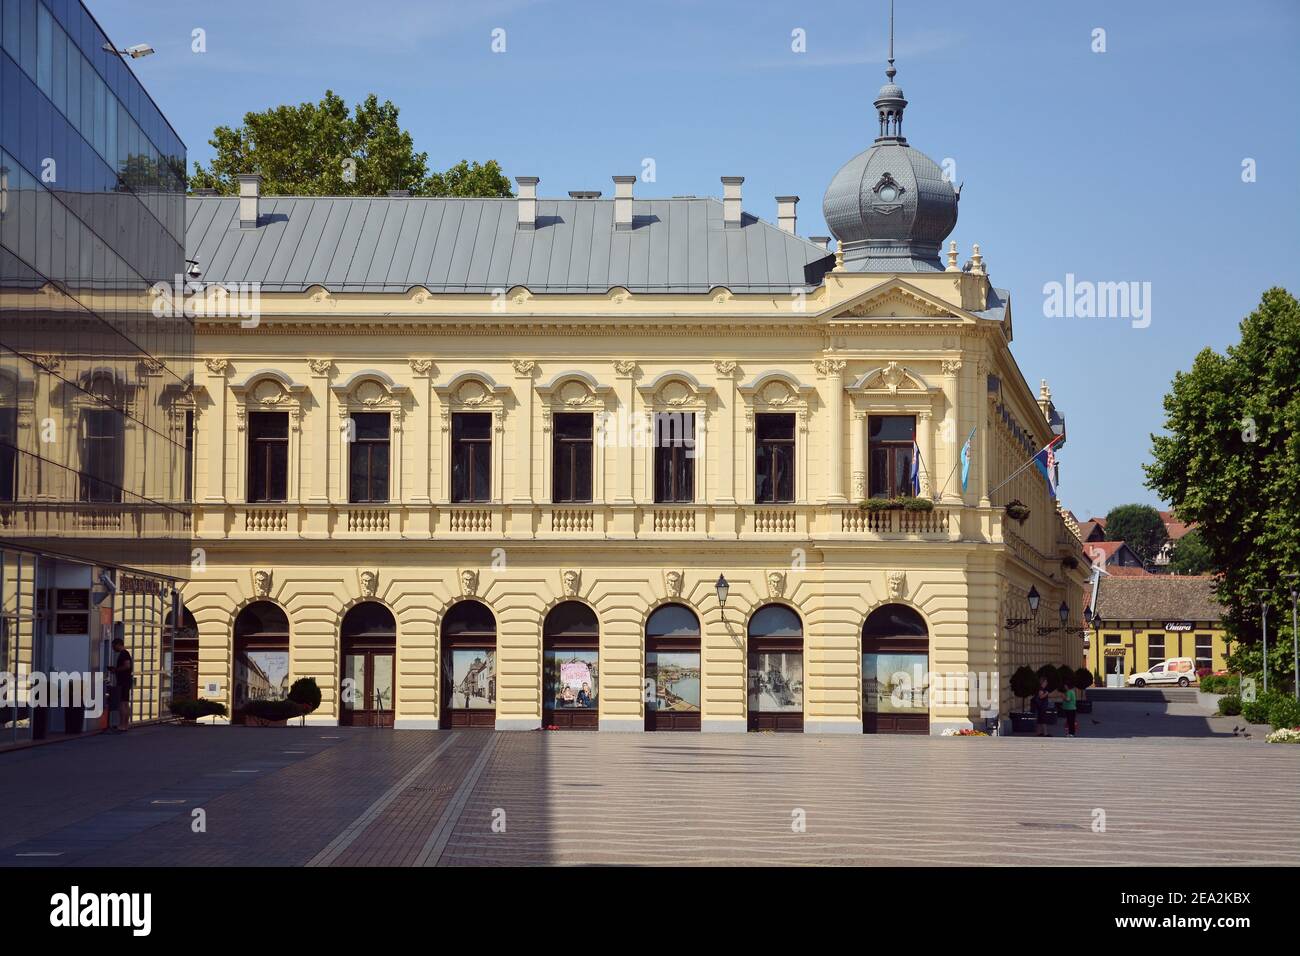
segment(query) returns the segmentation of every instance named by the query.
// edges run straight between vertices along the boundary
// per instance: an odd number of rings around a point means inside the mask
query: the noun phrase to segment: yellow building
[[[1117,683],[1123,676],[1149,671],[1152,666],[1175,657],[1195,658],[1197,671],[1209,667],[1215,672],[1227,670],[1228,636],[1222,621],[1222,608],[1215,597],[1213,579],[1208,576],[1181,576],[1151,574],[1128,577],[1103,577],[1098,586],[1096,614],[1089,642],[1089,665],[1100,685]]]
[[[1020,664],[1083,663],[1080,607],[1069,608],[1087,574],[1075,523],[1061,514],[1036,469],[1013,473],[1064,426],[1045,387],[1035,396],[1012,358],[1009,293],[992,287],[978,245],[963,269],[954,242],[941,262],[940,245],[956,224],[957,194],[936,165],[902,138],[903,98],[891,71],[877,102],[881,136],[834,177],[823,206],[839,248],[796,236],[797,197],[778,197],[776,226],[742,211],[742,177],[722,177],[723,198],[638,198],[635,176],[615,176],[612,200],[587,191],[540,199],[529,176],[512,199],[262,197],[256,176],[242,177],[240,197],[191,197],[186,245],[209,286],[195,302],[199,363],[193,382],[196,563],[185,597],[199,631],[199,693],[229,703],[236,669],[315,677],[326,701],[312,720],[439,727],[941,732],[1009,711],[1008,677]],[[255,310],[230,308],[239,283],[257,283]],[[972,433],[969,480],[963,488],[960,449]],[[1014,498],[1030,510],[1013,522],[1003,509]],[[911,497],[915,448],[920,495]]]

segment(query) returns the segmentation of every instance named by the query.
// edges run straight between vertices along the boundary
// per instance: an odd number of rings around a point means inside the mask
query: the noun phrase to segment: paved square
[[[1232,736],[1232,721],[1213,721],[1142,704],[1105,704],[1085,727],[1108,738],[919,738],[854,736],[443,732],[305,728],[155,727],[0,755],[0,863],[7,865],[295,865],[674,864],[1300,864],[1300,749]],[[194,810],[203,810],[206,832],[194,832]],[[1097,809],[1105,812],[1105,832],[1093,832]],[[1195,736],[1150,736],[1161,731]]]

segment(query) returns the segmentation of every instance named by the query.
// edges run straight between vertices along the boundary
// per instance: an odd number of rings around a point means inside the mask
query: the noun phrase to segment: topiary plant
[[[1094,684],[1094,678],[1092,672],[1086,667],[1080,667],[1075,671],[1074,676],[1075,686],[1083,690],[1085,690]]]
[[[1034,671],[1027,666],[1021,666],[1013,674],[1010,680],[1010,687],[1013,694],[1021,699],[1022,710],[1027,709],[1027,699],[1033,696],[1038,688],[1038,678]]]
[[[169,707],[172,713],[187,723],[193,723],[202,717],[211,716],[219,716],[223,717],[227,715],[227,708],[223,703],[200,698],[192,700],[172,701]]]
[[[301,724],[305,726],[305,718],[306,714],[313,712],[320,706],[322,699],[321,691],[313,677],[301,677],[295,681],[289,691],[287,699],[295,703],[300,709]]]
[[[247,717],[255,718],[259,720],[276,722],[285,721],[294,717],[300,716],[302,712],[299,705],[287,699],[274,699],[270,700],[251,700],[242,709],[243,714]]]
[[[1047,683],[1047,689],[1050,691],[1055,691],[1060,689],[1060,673],[1057,667],[1049,664],[1045,664],[1037,670],[1037,676],[1040,680],[1046,677]]]
[[[1057,689],[1063,688],[1068,679],[1073,685],[1075,678],[1075,670],[1067,665],[1060,665],[1057,669]]]
[[[288,693],[287,699],[298,705],[304,714],[313,712],[318,709],[322,701],[321,691],[313,677],[301,677],[294,682]]]

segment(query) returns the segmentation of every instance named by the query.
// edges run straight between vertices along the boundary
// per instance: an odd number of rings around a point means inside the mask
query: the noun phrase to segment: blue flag
[[[972,449],[971,445],[976,429],[972,428],[971,432],[962,447],[960,455],[961,471],[961,485],[963,493],[967,491]]]
[[[913,443],[910,477],[911,491],[913,497],[918,497],[920,493],[919,470],[920,458],[919,447],[915,439]]]
[[[1034,462],[1038,469],[1045,479],[1050,494],[1053,499],[1057,499],[1057,461],[1054,451],[1053,446],[1058,439],[1055,439],[1034,456]]]

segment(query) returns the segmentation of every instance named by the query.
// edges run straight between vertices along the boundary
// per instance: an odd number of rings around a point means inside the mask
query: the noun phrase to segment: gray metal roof
[[[402,292],[419,285],[434,292],[481,293],[523,285],[535,293],[602,293],[619,286],[635,293],[697,293],[723,286],[736,293],[769,293],[816,286],[835,259],[819,246],[746,214],[739,228],[724,228],[722,202],[712,198],[634,199],[632,230],[614,230],[614,200],[537,199],[537,229],[518,230],[516,199],[355,198],[262,196],[258,228],[240,229],[236,197],[188,197],[187,204],[186,256],[197,259],[205,282],[258,281],[265,292],[300,291],[317,284],[336,292]]]

